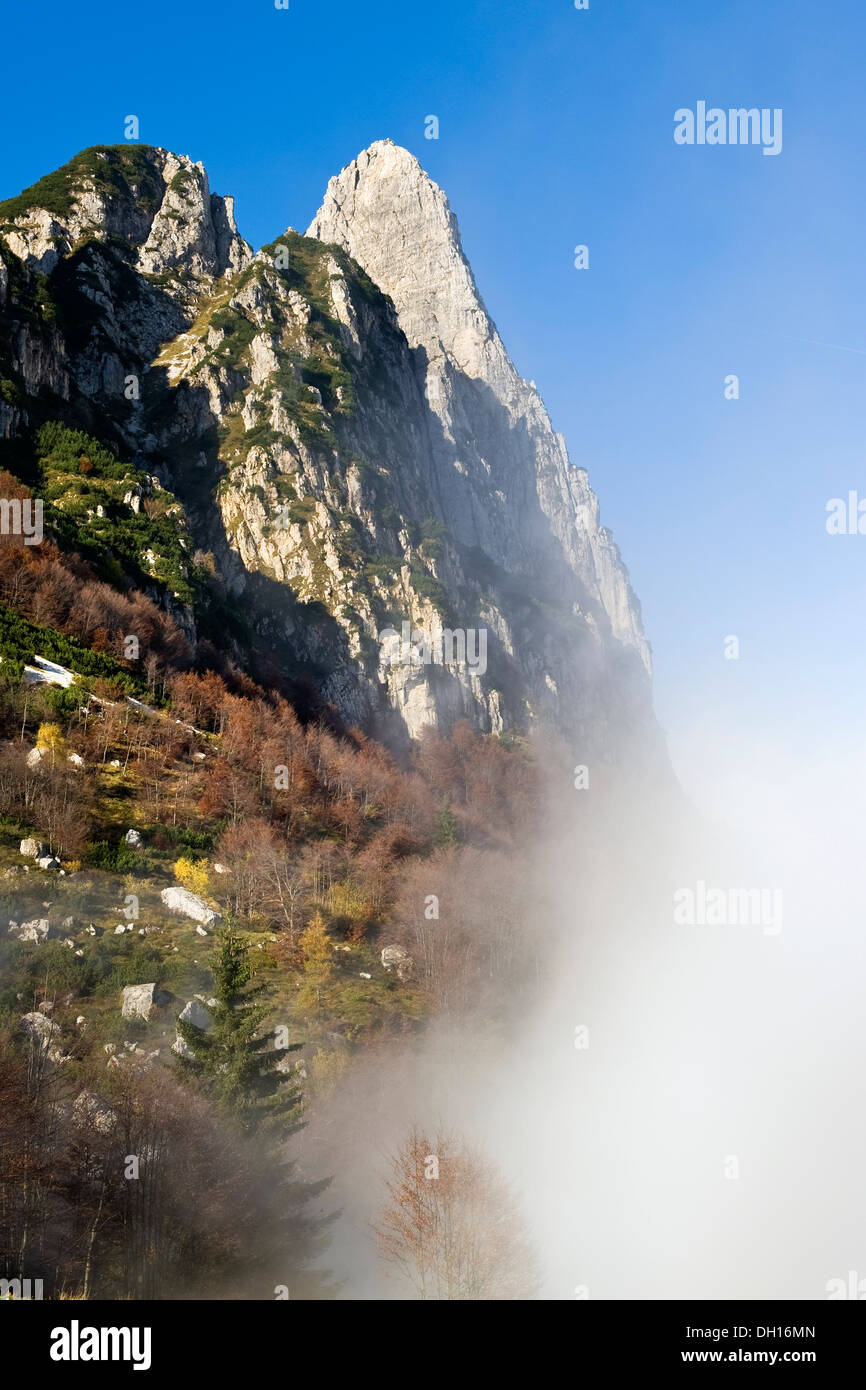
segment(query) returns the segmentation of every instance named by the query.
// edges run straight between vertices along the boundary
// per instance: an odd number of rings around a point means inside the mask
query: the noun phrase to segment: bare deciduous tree
[[[512,1190],[491,1161],[456,1136],[440,1129],[432,1140],[415,1125],[390,1161],[390,1173],[386,1181],[388,1196],[374,1229],[380,1254],[402,1280],[412,1288],[415,1298],[423,1300],[517,1300],[533,1298],[538,1284],[536,1258]]]

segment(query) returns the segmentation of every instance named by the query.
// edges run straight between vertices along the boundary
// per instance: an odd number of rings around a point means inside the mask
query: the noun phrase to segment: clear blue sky
[[[829,538],[824,529],[825,502],[858,487],[866,498],[866,258],[864,254],[866,21],[861,0],[592,0],[586,13],[567,0],[291,0],[288,12],[260,0],[239,4],[154,0],[144,9],[113,4],[18,6],[4,20],[4,49],[15,56],[0,88],[4,143],[0,192],[11,195],[89,144],[120,142],[124,115],[138,114],[142,138],[203,160],[215,191],[235,194],[240,231],[257,246],[290,224],[305,229],[329,178],[372,140],[388,136],[412,149],[452,200],[482,293],[521,372],[536,381],[575,462],[586,466],[633,575],[655,652],[659,717],[674,737],[711,705],[724,722],[787,737],[790,746],[835,732],[863,747],[866,536]],[[673,142],[673,112],[703,99],[716,106],[782,107],[784,145],[775,159],[754,148],[679,148]],[[724,662],[721,643],[730,632],[742,639],[741,662]],[[722,383],[729,372],[741,377],[741,400],[725,402]],[[590,270],[573,269],[575,244],[590,245]],[[424,140],[424,117],[440,117],[439,142]]]

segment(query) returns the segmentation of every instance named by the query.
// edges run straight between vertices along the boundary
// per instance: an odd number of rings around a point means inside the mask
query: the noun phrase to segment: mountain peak
[[[96,147],[0,208],[0,326],[9,328],[0,399],[0,438],[31,429],[29,406],[49,393],[71,423],[101,430],[190,509],[193,546],[210,556],[226,592],[243,599],[261,636],[292,672],[314,671],[318,692],[353,724],[415,737],[429,724],[445,729],[461,716],[492,732],[525,730],[537,721],[571,734],[583,748],[611,743],[611,698],[620,703],[623,731],[650,718],[646,643],[628,578],[582,469],[574,469],[537,393],[516,371],[478,293],[447,198],[409,151],[386,139],[374,143],[332,180],[309,238],[288,234],[254,258],[234,228],[230,200],[211,195],[204,166],[159,147]],[[465,639],[467,659],[395,661],[380,639],[405,623],[431,633],[445,622]],[[146,386],[138,397],[125,395],[130,377]],[[485,648],[468,661],[470,633]]]
[[[354,258],[393,302],[411,347],[441,343],[446,351],[460,353],[460,333],[472,325],[485,336],[492,330],[461,246],[458,226],[445,195],[412,153],[387,139],[372,144],[330,181],[321,207],[306,235],[339,245]]]
[[[412,171],[425,180],[429,180],[429,176],[423,168],[415,155],[405,147],[387,137],[375,141],[359,153],[356,159],[350,162],[332,182],[336,181],[349,170],[357,168],[366,169],[373,165],[379,160],[383,161],[383,165],[400,166]]]
[[[137,251],[139,268],[149,273],[185,268],[198,276],[210,276],[241,267],[249,258],[249,249],[239,236],[233,218],[233,199],[211,194],[205,166],[189,157],[149,145],[91,146],[17,196],[0,203],[0,220],[10,247],[26,264],[45,274],[86,239],[104,240],[115,238]]]
[[[322,206],[306,235],[342,247],[394,303],[401,329],[414,353],[420,384],[439,426],[432,447],[438,461],[441,497],[447,521],[463,545],[479,546],[505,568],[541,572],[559,588],[564,571],[580,575],[588,601],[616,638],[637,652],[648,670],[651,661],[638,610],[616,547],[598,519],[598,506],[582,471],[570,467],[563,440],[555,434],[538,392],[520,377],[484,304],[462,248],[458,224],[445,195],[410,152],[386,140],[374,143],[330,181]]]

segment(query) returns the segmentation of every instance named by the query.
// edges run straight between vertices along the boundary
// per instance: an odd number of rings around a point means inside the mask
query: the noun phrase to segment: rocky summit
[[[466,718],[478,731],[521,734],[551,728],[586,757],[622,758],[633,743],[658,744],[650,703],[649,651],[628,577],[584,470],[573,466],[536,389],[520,378],[480,297],[447,198],[408,151],[381,140],[335,176],[305,237],[290,229],[254,254],[236,228],[231,198],[213,195],[203,166],[162,149],[134,145],[89,149],[0,207],[0,435],[6,468],[24,481],[39,432],[54,421],[93,438],[118,486],[107,505],[85,507],[81,490],[55,497],[45,525],[53,535],[72,525],[91,542],[108,510],[117,525],[141,520],[139,551],[121,557],[123,567],[179,623],[193,647],[206,638],[252,669],[257,661],[311,688],[343,719],[395,744]],[[440,661],[434,637],[444,629],[462,635],[476,660],[463,659],[460,642]],[[388,647],[385,631],[410,636]]]

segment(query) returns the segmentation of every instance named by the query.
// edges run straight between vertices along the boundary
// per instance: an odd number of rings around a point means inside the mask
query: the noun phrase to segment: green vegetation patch
[[[173,495],[163,490],[151,494],[147,474],[118,459],[111,450],[88,434],[53,421],[42,426],[36,436],[39,492],[47,506],[47,522],[61,541],[80,551],[109,582],[117,584],[124,573],[145,584],[155,579],[183,601],[193,603],[203,589],[206,580],[187,556],[192,547],[182,508]],[[122,498],[139,487],[143,492],[140,511],[135,514]],[[149,550],[155,558],[151,566],[144,559]],[[101,505],[104,515],[96,515]]]
[[[117,683],[122,690],[139,698],[149,696],[144,684],[131,676],[111,657],[91,650],[78,642],[51,629],[31,622],[0,601],[0,652],[5,658],[29,664],[37,654],[64,666],[85,678],[102,678]]]
[[[162,184],[146,146],[118,145],[91,147],[74,156],[70,161],[24,190],[17,196],[0,202],[0,224],[9,223],[24,216],[34,208],[43,208],[55,217],[61,218],[71,213],[78,192],[91,185],[104,198],[132,198],[147,211],[156,211],[162,194]]]

